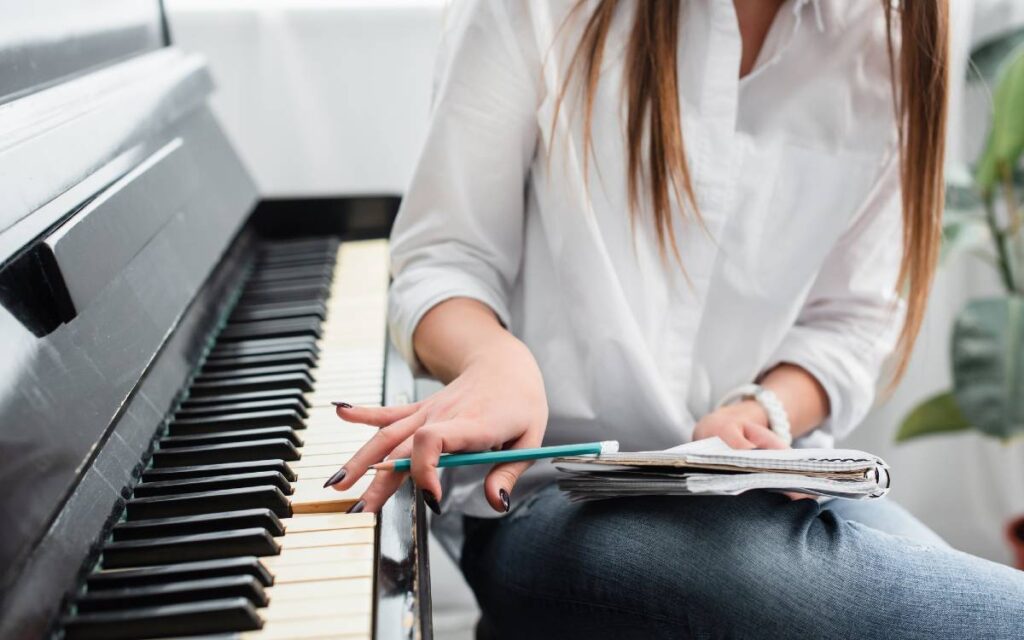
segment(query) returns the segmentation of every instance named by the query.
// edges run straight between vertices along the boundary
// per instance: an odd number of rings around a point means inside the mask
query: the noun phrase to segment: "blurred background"
[[[1000,248],[1014,250],[1009,232],[1016,231],[1017,251],[1022,242],[1015,197],[1019,152],[1013,134],[1024,126],[1024,104],[1011,95],[1012,77],[1000,95],[1000,81],[1021,70],[1012,68],[1024,24],[1024,3],[1019,0],[951,0],[954,37],[948,169],[950,210],[947,214],[947,252],[937,277],[927,317],[907,375],[845,444],[884,456],[894,470],[893,497],[959,549],[1004,563],[1014,563],[1008,532],[1011,520],[1024,514],[1024,407],[1024,371],[1002,378],[1000,417],[975,420],[970,401],[992,403],[983,390],[969,389],[954,374],[960,364],[951,345],[955,326],[969,332],[979,315],[965,317],[964,307],[977,298],[1014,301],[1000,267]],[[218,87],[212,106],[257,183],[262,198],[332,198],[357,195],[400,196],[415,163],[428,119],[435,57],[459,5],[442,0],[165,0],[173,38],[181,49],[205,54]],[[435,631],[440,638],[470,638],[476,616],[471,594],[437,545],[431,553]],[[1024,325],[992,326],[984,309],[978,310],[1000,363],[1024,363],[1023,345],[1008,353],[1006,344]],[[1009,183],[980,184],[978,158],[1009,163]],[[994,103],[1005,103],[1000,122],[1010,139],[1004,146],[988,144]],[[430,382],[423,381],[420,392],[429,394]],[[956,387],[954,395],[937,395]]]

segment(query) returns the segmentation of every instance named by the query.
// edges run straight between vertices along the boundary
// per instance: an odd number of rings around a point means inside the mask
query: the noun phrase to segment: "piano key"
[[[176,417],[168,427],[168,433],[172,436],[182,436],[202,434],[236,429],[241,430],[279,426],[287,427],[293,429],[301,429],[305,427],[304,418],[306,413],[304,409],[300,413],[294,409],[278,409],[266,411],[242,411],[211,416],[199,417]],[[297,404],[294,400],[290,404]]]
[[[327,299],[331,290],[327,285],[309,285],[300,287],[278,286],[261,286],[251,288],[247,287],[239,301],[246,304],[269,302],[279,302],[290,301],[294,302],[305,301],[312,302]]]
[[[284,567],[295,567],[301,565],[353,565],[353,571],[368,571],[372,574],[375,551],[372,543],[364,544],[342,544],[324,547],[297,548],[281,549],[279,554],[262,557],[261,561],[270,572],[276,575],[280,568],[285,575]]]
[[[134,488],[133,496],[137,498],[203,492],[235,488],[261,486],[275,486],[284,494],[291,494],[293,490],[290,482],[277,471],[263,471],[257,472],[220,475],[205,477],[145,482],[139,484]]]
[[[292,426],[274,426],[270,427],[229,429],[225,431],[215,431],[196,433],[185,435],[169,435],[162,438],[159,443],[160,450],[187,447],[193,447],[218,444],[271,439],[285,439],[298,448],[303,445],[303,441]]]
[[[153,566],[129,569],[105,569],[91,575],[87,580],[87,589],[91,592],[106,589],[136,588],[152,585],[219,577],[244,575],[254,577],[263,587],[270,587],[274,582],[274,578],[256,556],[249,556],[205,561]]]
[[[290,602],[325,597],[340,599],[349,599],[358,594],[372,594],[373,583],[370,579],[363,577],[337,579],[277,584],[264,590],[273,603]],[[373,603],[368,599],[366,603]]]
[[[174,467],[272,459],[278,459],[286,461],[294,461],[299,459],[300,455],[290,440],[281,438],[262,440],[253,440],[201,446],[159,449],[153,453],[152,462],[153,467]]]
[[[278,540],[282,549],[293,549],[335,546],[349,544],[363,544],[372,545],[374,541],[374,530],[369,528],[352,528],[346,529],[311,532],[289,532]]]
[[[205,382],[224,379],[234,378],[242,376],[276,375],[300,372],[311,375],[315,367],[312,367],[300,364],[276,364],[260,367],[245,368],[238,370],[214,371],[202,373],[195,378],[194,382]]]
[[[222,406],[228,404],[242,402],[259,402],[286,399],[298,402],[307,408],[311,406],[305,392],[299,388],[284,388],[261,391],[235,393],[213,394],[205,396],[187,398],[182,404],[182,408],[196,409]]]
[[[314,381],[307,373],[289,373],[289,374],[258,376],[240,376],[235,378],[212,380],[208,382],[195,382],[190,388],[190,398],[201,396],[230,394],[282,389],[300,389],[306,392],[312,391]]]
[[[62,619],[67,640],[116,640],[140,638],[167,637],[251,630],[259,629],[263,624],[251,602],[244,598],[231,598],[210,601],[133,609],[125,611],[88,613],[70,616]]]
[[[252,528],[262,528],[274,537],[283,536],[285,532],[285,525],[270,509],[246,509],[246,510],[212,513],[171,518],[159,518],[144,520],[121,522],[114,526],[111,539],[118,541],[157,538],[220,531],[225,531]]]
[[[334,276],[333,269],[333,265],[327,264],[313,264],[315,265],[299,266],[295,267],[283,266],[268,267],[255,272],[249,282],[287,281],[304,278],[317,277],[324,277],[332,281]]]
[[[338,491],[330,487],[323,487],[323,481],[311,480],[307,481],[299,480],[294,486],[294,492],[290,502],[292,511],[297,514],[331,512],[345,512],[360,499],[372,480],[373,475],[364,475],[353,486],[344,491]]]
[[[133,498],[127,501],[126,512],[128,521],[152,518],[164,518],[258,508],[271,509],[278,517],[290,517],[292,510],[288,498],[276,487],[270,486],[218,490],[206,492],[144,498]]]
[[[345,514],[327,513],[325,514],[296,514],[287,521],[286,529],[289,534],[351,528],[367,528],[372,530],[375,526],[376,522],[375,514],[371,513]]]
[[[301,337],[281,338],[270,340],[250,340],[216,345],[207,356],[208,359],[213,359],[246,355],[263,355],[273,353],[278,353],[300,349],[310,349],[318,353],[320,348],[316,340],[307,336]]]
[[[288,620],[310,620],[320,618],[349,617],[361,614],[367,616],[372,615],[373,592],[369,590],[361,591],[352,590],[341,595],[329,594],[314,595],[301,600],[280,601],[275,598],[272,606],[259,612],[265,623]],[[322,632],[338,631],[335,629],[326,629]]]
[[[218,336],[218,342],[226,342],[249,339],[254,337],[267,338],[275,338],[297,336],[309,336],[318,337],[322,334],[321,319],[317,316],[305,316],[303,317],[269,320],[231,324],[225,326]]]
[[[182,406],[175,412],[175,417],[183,419],[200,418],[205,418],[236,413],[250,413],[264,411],[275,411],[290,410],[296,412],[302,418],[309,416],[305,405],[299,397],[294,398],[271,398],[266,400],[233,402],[211,405]]]
[[[75,600],[75,608],[79,612],[114,611],[132,608],[155,606],[237,597],[245,598],[258,607],[266,607],[269,601],[260,582],[251,575],[235,575],[154,585],[87,592]]]
[[[251,556],[269,556],[277,554],[281,548],[270,533],[262,528],[250,528],[238,530],[210,532],[159,538],[143,539],[108,542],[102,549],[102,567],[107,568],[132,567],[180,562],[190,562],[230,557]]]
[[[332,283],[330,277],[322,275],[308,275],[289,278],[281,277],[274,277],[263,279],[251,279],[246,283],[242,298],[256,292],[275,291],[285,289],[289,290],[322,291],[326,292],[310,302],[327,300]],[[273,303],[280,303],[281,299],[275,298],[267,301]]]
[[[226,357],[207,361],[202,368],[203,373],[226,370],[233,370],[237,371],[245,369],[273,364],[287,365],[302,364],[312,369],[316,366],[318,358],[317,353],[310,349],[294,350],[264,355]]]
[[[344,616],[335,615],[316,619],[279,620],[267,621],[262,629],[256,632],[248,632],[240,635],[241,640],[305,640],[369,638],[373,617],[364,615]]]
[[[147,469],[142,476],[142,482],[151,482],[179,479],[205,477],[238,473],[252,473],[264,471],[274,471],[279,473],[290,482],[296,480],[296,474],[285,461],[276,459],[268,459],[218,464],[198,465],[178,467],[154,468]]]

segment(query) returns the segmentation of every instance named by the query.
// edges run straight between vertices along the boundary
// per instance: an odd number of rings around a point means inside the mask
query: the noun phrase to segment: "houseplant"
[[[1004,291],[1002,295],[971,300],[955,318],[951,343],[953,389],[929,398],[912,410],[898,430],[897,442],[930,434],[947,433],[971,429],[1007,441],[1024,435],[1024,211],[1021,206],[1024,178],[1020,160],[1024,151],[1024,29],[989,43],[972,53],[973,70],[982,80],[995,77],[992,122],[985,147],[972,171],[950,172],[943,228],[945,256],[960,250],[981,253],[997,268]],[[1024,516],[1010,523],[1006,531],[1015,553],[1018,567],[1024,569]]]

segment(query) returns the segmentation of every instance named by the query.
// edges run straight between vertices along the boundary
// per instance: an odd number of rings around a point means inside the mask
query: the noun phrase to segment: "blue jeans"
[[[735,497],[649,497],[573,504],[552,485],[537,493],[505,519],[464,518],[465,542],[460,565],[482,608],[481,634],[498,638],[902,638],[1024,638],[1024,572],[955,551],[904,510],[888,500],[870,502],[834,501],[823,506],[811,500],[792,501],[776,493],[754,492]]]

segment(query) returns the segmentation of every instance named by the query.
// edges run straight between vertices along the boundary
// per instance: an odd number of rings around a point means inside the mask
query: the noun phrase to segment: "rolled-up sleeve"
[[[905,307],[898,294],[897,281],[902,252],[902,220],[898,157],[892,152],[864,203],[827,257],[812,286],[795,323],[786,334],[765,368],[764,372],[781,363],[795,364],[807,370],[824,388],[830,403],[830,415],[819,428],[838,439],[846,435],[861,422],[873,405],[878,380],[886,359],[894,350],[902,325]]]
[[[536,109],[538,101],[537,79],[525,61],[522,36],[502,1],[480,0],[467,5],[455,31],[449,37],[447,62],[440,63],[433,112],[425,144],[393,229],[390,240],[392,280],[389,296],[389,326],[392,338],[409,363],[417,365],[411,337],[422,317],[434,306],[447,299],[466,296],[488,305],[506,327],[509,322],[508,299],[520,267],[523,240],[526,176],[535,151],[537,136]]]

